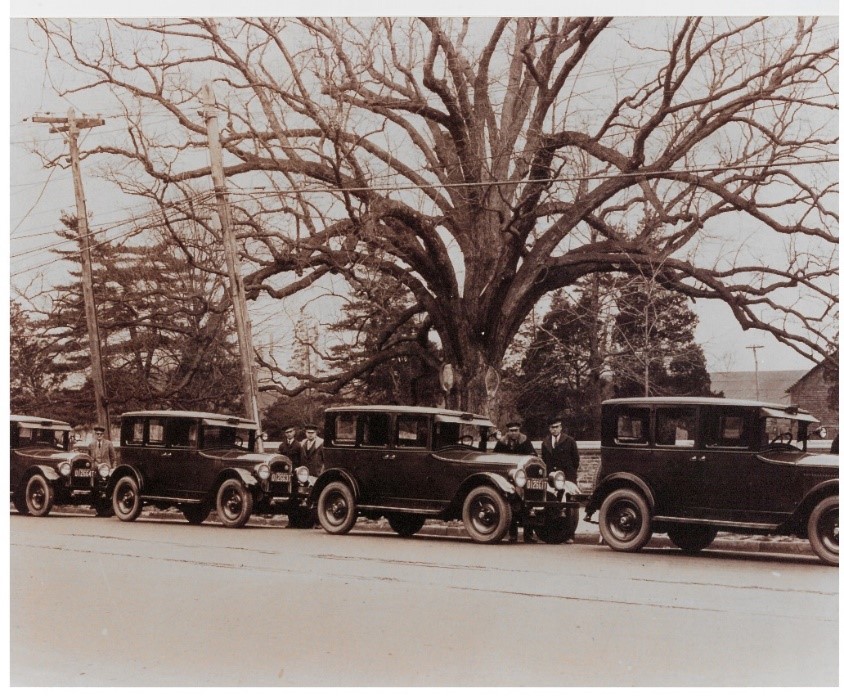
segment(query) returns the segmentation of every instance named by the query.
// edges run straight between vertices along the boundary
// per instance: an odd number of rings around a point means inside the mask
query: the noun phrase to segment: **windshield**
[[[43,428],[39,429],[35,429],[24,426],[20,426],[18,430],[18,443],[19,447],[38,445],[54,447],[63,450],[68,450],[69,444],[69,432],[65,430],[51,429]]]
[[[797,420],[779,417],[765,417],[764,424],[765,442],[768,448],[772,448],[792,445],[795,447],[803,447],[805,443],[807,430],[806,423]]]
[[[432,448],[436,450],[447,447],[461,446],[483,451],[490,450],[494,447],[494,442],[487,444],[490,432],[489,427],[470,424],[451,422],[435,422],[434,444]]]
[[[251,429],[221,426],[214,426],[206,425],[204,428],[204,448],[208,449],[235,448],[250,452],[254,451],[254,437],[255,431]]]

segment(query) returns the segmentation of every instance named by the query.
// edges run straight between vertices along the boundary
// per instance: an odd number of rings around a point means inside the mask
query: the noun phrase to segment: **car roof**
[[[797,413],[808,414],[806,410],[800,408],[796,405],[789,405],[773,402],[766,402],[754,400],[733,399],[714,397],[637,397],[608,399],[603,401],[601,405],[628,404],[653,405],[701,405],[734,406],[775,409],[780,411],[797,410]]]
[[[13,415],[10,415],[10,422],[16,422],[31,428],[51,428],[59,430],[70,430],[70,424],[67,422],[42,417],[22,415]]]
[[[206,423],[211,423],[214,425],[226,425],[258,428],[256,422],[241,417],[225,414],[195,411],[169,410],[144,410],[140,411],[125,412],[118,418],[135,417],[148,417],[177,418],[201,420]]]
[[[454,418],[460,420],[488,420],[487,416],[462,411],[445,409],[434,407],[414,406],[392,405],[352,405],[346,406],[330,407],[326,409],[326,413],[333,412],[371,412],[376,411],[390,413],[430,414]]]

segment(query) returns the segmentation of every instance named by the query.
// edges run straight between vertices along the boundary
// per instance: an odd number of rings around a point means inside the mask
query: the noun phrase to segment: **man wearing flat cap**
[[[542,442],[541,449],[541,457],[545,464],[549,475],[553,472],[559,470],[563,471],[567,480],[576,484],[579,465],[579,454],[576,442],[572,437],[563,432],[562,421],[561,417],[552,417],[548,423],[549,433]]]
[[[324,467],[323,440],[317,436],[318,427],[313,424],[308,424],[304,426],[305,438],[300,445],[300,449],[299,464],[307,467],[311,476],[320,476]]]
[[[296,437],[296,428],[291,424],[284,426],[282,439],[278,447],[278,453],[288,457],[291,461],[295,469],[300,463],[301,447],[301,443]]]
[[[536,456],[536,452],[532,444],[521,431],[521,423],[517,421],[512,421],[506,424],[506,430],[502,437],[495,445],[494,452],[501,453],[532,455]],[[514,515],[511,522],[508,537],[510,542],[516,542],[518,538],[518,526],[522,521]],[[533,529],[523,522],[524,528],[523,540],[528,543],[536,542]]]
[[[94,438],[89,445],[89,453],[91,457],[94,469],[97,469],[100,464],[106,464],[113,469],[117,464],[117,459],[115,449],[111,441],[105,438],[105,427],[99,424],[94,427]]]

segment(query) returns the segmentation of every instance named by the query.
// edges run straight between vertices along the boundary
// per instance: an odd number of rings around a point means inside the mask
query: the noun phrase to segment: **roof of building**
[[[741,399],[755,399],[766,402],[785,403],[789,402],[788,390],[808,372],[804,370],[785,370],[783,371],[759,371],[757,375],[755,371],[718,372],[710,373],[711,386],[712,392],[722,392],[726,398]]]

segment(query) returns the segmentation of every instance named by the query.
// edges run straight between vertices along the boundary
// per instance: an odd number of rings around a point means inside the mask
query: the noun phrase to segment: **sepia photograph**
[[[8,683],[11,688],[602,688],[826,688],[839,687],[839,7],[829,0],[690,4],[428,4],[151,2],[142,5],[12,0],[8,30],[8,369],[10,437]]]

